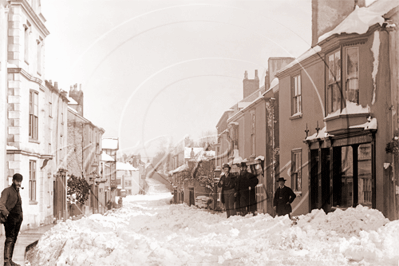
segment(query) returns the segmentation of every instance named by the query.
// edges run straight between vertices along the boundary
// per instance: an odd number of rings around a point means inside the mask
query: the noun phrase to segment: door
[[[194,192],[194,188],[189,188],[189,206],[194,205],[195,205]]]
[[[318,150],[311,150],[311,156],[310,185],[310,194],[309,192],[310,198],[310,206],[311,210],[313,209],[317,209],[318,207],[318,192],[319,188],[318,171],[319,158],[318,154]]]
[[[330,209],[331,204],[330,201],[330,153],[330,149],[322,149],[321,171],[321,208],[327,213]]]

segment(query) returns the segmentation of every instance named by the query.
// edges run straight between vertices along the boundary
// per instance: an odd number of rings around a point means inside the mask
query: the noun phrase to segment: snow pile
[[[358,236],[360,231],[367,231],[374,230],[390,222],[377,210],[359,205],[355,208],[350,208],[344,211],[340,209],[337,209],[333,212],[327,214],[322,210],[313,210],[310,215],[303,215],[298,217],[299,219],[297,225],[306,230],[321,230],[325,231],[326,235],[337,235],[343,237]]]
[[[267,214],[240,216],[233,216],[226,220],[226,213],[213,214],[188,205],[167,205],[171,195],[152,181],[149,195],[128,196],[124,201],[124,207],[104,215],[95,215],[75,221],[69,221],[59,224],[41,238],[36,248],[31,265],[307,265],[398,265],[399,257],[399,221],[388,222],[379,211],[360,206],[356,208],[350,208],[345,211],[340,210],[327,214],[320,210],[298,217],[297,226],[287,216],[274,218]]]

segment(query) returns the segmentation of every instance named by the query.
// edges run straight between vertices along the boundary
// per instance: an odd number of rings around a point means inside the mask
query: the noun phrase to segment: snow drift
[[[151,188],[152,194],[144,196],[140,195],[128,197],[124,202],[123,208],[105,215],[95,215],[75,221],[68,220],[55,226],[41,238],[35,250],[31,265],[308,265],[398,265],[399,257],[399,221],[389,222],[379,211],[360,206],[343,211],[339,210],[326,215],[322,210],[314,210],[310,214],[299,216],[296,225],[286,216],[274,218],[267,214],[242,217],[234,216],[227,219],[224,213],[213,214],[187,205],[169,205],[170,193],[166,193],[161,186],[154,187],[154,182]]]

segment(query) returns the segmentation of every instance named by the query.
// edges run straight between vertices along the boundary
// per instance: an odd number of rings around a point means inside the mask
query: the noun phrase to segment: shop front
[[[339,134],[324,134],[324,136],[306,140],[309,148],[309,160],[310,164],[309,171],[309,209],[322,209],[326,212],[333,211],[338,208],[343,209],[360,205],[372,208],[376,208],[376,174],[375,130],[357,130]]]

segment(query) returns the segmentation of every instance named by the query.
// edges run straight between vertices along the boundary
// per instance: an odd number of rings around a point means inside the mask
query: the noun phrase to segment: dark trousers
[[[244,195],[241,194],[239,198],[239,210],[238,210],[242,216],[245,216],[248,212],[248,197]]]
[[[234,206],[235,199],[234,195],[235,191],[234,189],[229,189],[231,190],[225,190],[224,193],[225,207],[227,215],[227,219],[228,218],[231,216],[236,214]]]
[[[17,216],[9,215],[4,225],[5,229],[6,238],[6,242],[11,242],[15,243],[17,240],[17,239],[23,219],[19,216]]]

